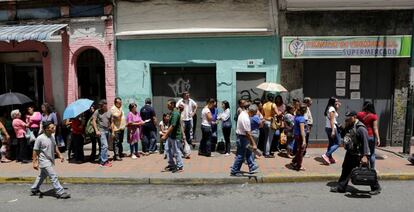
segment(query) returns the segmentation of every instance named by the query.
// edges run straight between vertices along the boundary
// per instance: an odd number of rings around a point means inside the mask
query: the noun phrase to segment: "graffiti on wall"
[[[168,84],[172,90],[175,96],[176,97],[180,96],[185,92],[189,92],[191,87],[190,80],[184,80],[183,78],[179,78],[175,83],[168,83]]]

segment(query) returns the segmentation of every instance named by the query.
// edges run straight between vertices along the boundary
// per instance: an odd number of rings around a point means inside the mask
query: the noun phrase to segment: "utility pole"
[[[411,57],[409,75],[409,86],[407,100],[407,108],[405,129],[405,133],[403,145],[403,153],[408,154],[410,154],[411,145],[411,141],[413,124],[413,117],[414,97],[413,93],[414,89],[414,11],[413,9],[412,16],[412,28],[411,49]]]

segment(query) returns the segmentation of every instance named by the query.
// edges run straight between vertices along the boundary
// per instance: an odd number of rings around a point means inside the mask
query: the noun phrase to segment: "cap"
[[[346,117],[350,117],[355,116],[358,114],[354,111],[348,111],[345,115]]]

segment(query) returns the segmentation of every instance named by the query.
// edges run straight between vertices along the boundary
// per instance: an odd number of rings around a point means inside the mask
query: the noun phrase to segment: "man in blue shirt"
[[[142,145],[144,154],[150,153],[154,153],[157,149],[156,130],[156,125],[157,121],[155,112],[152,106],[152,102],[150,98],[145,99],[145,105],[141,108],[140,113],[142,119],[145,123],[142,127],[143,138]]]

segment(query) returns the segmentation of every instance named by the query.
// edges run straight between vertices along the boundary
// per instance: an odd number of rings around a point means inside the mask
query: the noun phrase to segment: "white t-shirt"
[[[251,126],[249,114],[245,111],[242,111],[239,116],[237,121],[237,125],[236,134],[239,135],[246,135],[246,132],[250,132],[251,130]]]
[[[335,108],[331,106],[331,107],[328,108],[328,112],[326,118],[326,128],[331,128],[331,126],[329,116],[331,112],[334,112],[335,113],[334,120],[335,126],[334,124],[334,129],[336,129],[337,120],[338,114],[335,109]]]
[[[211,122],[209,122],[207,117],[208,113],[211,113],[210,109],[208,107],[204,107],[201,114],[202,118],[202,121],[201,125],[210,127],[211,126]]]
[[[227,121],[230,117],[231,116],[230,111],[230,109],[228,108],[220,114],[219,115],[218,117],[223,121]]]
[[[181,99],[177,102],[176,107],[177,107],[181,104],[185,105],[184,106],[184,109],[182,113],[183,122],[184,121],[188,121],[192,120],[192,116],[190,115],[194,112],[193,109],[195,107],[197,107],[197,103],[193,100],[191,98],[188,100]]]

